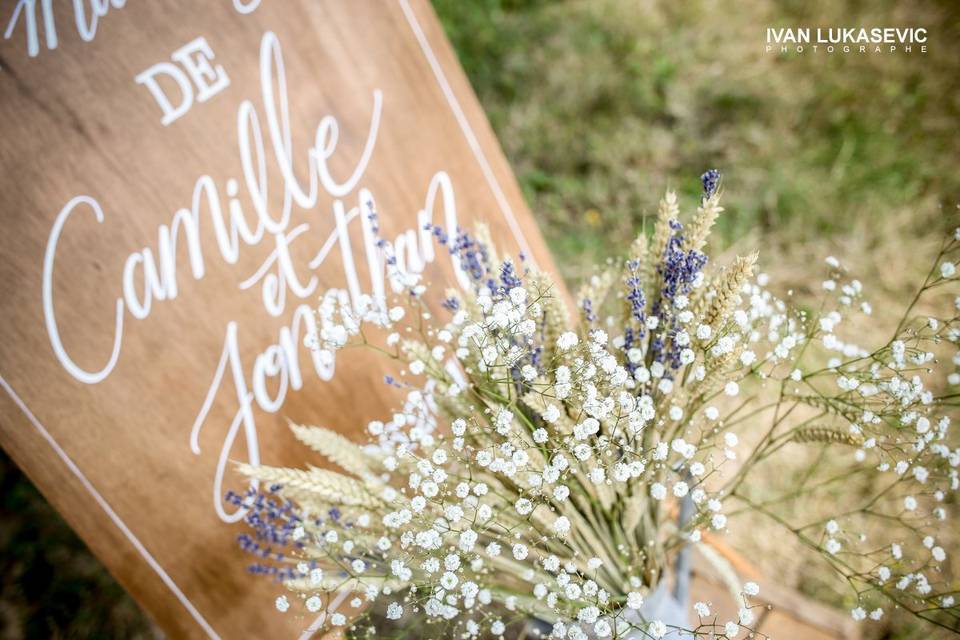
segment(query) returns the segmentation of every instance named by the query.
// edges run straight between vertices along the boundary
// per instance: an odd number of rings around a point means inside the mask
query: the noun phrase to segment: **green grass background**
[[[567,277],[577,279],[597,257],[626,246],[667,185],[686,193],[693,202],[701,172],[713,166],[724,171],[727,214],[720,222],[721,235],[728,242],[752,232],[780,245],[852,231],[864,220],[911,208],[956,202],[960,193],[958,118],[960,111],[960,13],[955,2],[759,2],[603,0],[588,2],[550,2],[543,0],[435,0],[434,4],[505,149],[525,193]],[[931,34],[928,54],[765,54],[765,27],[796,26],[906,25],[927,27]]]
[[[790,256],[794,246],[825,243],[878,229],[896,229],[897,234],[923,235],[932,220],[960,200],[960,9],[955,2],[925,0],[812,2],[619,0],[580,2],[536,0],[434,0],[434,5],[483,104],[566,278],[576,283],[594,261],[626,247],[667,186],[679,189],[692,203],[699,188],[697,177],[708,167],[724,170],[727,213],[719,226],[719,243],[727,246],[747,237],[762,244],[768,256]],[[0,640],[27,638],[149,638],[159,633],[4,454],[0,456]],[[930,32],[928,54],[767,54],[763,49],[767,26],[925,26]],[[896,245],[901,237],[879,237],[872,241]],[[897,629],[896,637],[913,637],[911,630]]]

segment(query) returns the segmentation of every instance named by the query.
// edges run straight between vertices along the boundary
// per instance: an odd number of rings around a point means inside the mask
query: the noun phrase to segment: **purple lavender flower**
[[[372,201],[368,201],[368,206],[370,210],[367,217],[371,224],[371,230],[375,235],[379,236],[380,228],[379,224],[378,215],[375,209]]]
[[[508,291],[511,289],[522,286],[522,282],[519,276],[517,275],[512,261],[506,259],[501,266],[500,280],[504,291]]]
[[[590,323],[594,322],[597,318],[596,314],[594,313],[592,301],[588,298],[584,298],[581,303],[581,306],[583,310],[585,319]]]
[[[704,194],[704,198],[709,198],[713,196],[719,186],[721,175],[720,171],[716,169],[711,169],[702,174],[701,178]]]
[[[230,491],[226,494],[225,501],[230,504],[248,509],[244,520],[253,530],[254,536],[243,534],[237,538],[241,549],[260,558],[282,561],[284,556],[283,551],[274,551],[275,546],[282,549],[292,544],[298,548],[303,545],[293,540],[293,532],[300,524],[302,520],[291,501],[281,499],[277,494],[280,488],[277,484],[269,488],[269,493],[257,492],[250,488],[243,496]],[[269,573],[277,575],[260,565],[255,565],[250,569],[256,573]]]
[[[492,280],[489,276],[491,270],[489,262],[487,249],[465,231],[458,228],[455,238],[451,241],[446,231],[439,226],[428,223],[423,227],[431,232],[438,244],[447,246],[450,254],[460,258],[461,267],[470,277],[473,281],[475,286],[479,287],[482,283],[491,287]]]
[[[657,269],[662,278],[661,303],[667,303],[671,305],[678,294],[688,294],[696,275],[700,272],[707,262],[707,256],[698,250],[683,251],[684,238],[682,225],[678,220],[673,220],[669,222],[673,233],[669,240],[660,264]]]
[[[630,316],[637,324],[636,329],[630,325],[625,328],[623,350],[626,355],[638,340],[642,340],[646,333],[646,299],[639,273],[640,263],[636,260],[632,260],[627,263],[630,274],[626,279],[625,284],[627,288],[626,299],[630,304]],[[638,366],[627,358],[627,368],[632,376]]]
[[[672,312],[677,295],[688,295],[694,281],[707,262],[707,256],[701,252],[693,249],[687,251],[683,250],[684,241],[683,226],[678,220],[670,220],[672,233],[656,271],[661,277],[660,297],[653,306],[652,312],[662,320],[669,319],[671,324],[663,326],[665,331],[671,337],[677,329],[677,324]],[[669,352],[665,351],[666,346],[663,340],[658,338],[650,345],[655,361],[668,362],[673,369],[681,367],[680,356],[681,348],[673,344]]]
[[[643,338],[644,332],[646,299],[643,291],[642,284],[638,271],[640,266],[639,261],[635,260],[631,260],[626,264],[632,274],[626,279],[627,291],[626,299],[631,303],[631,317],[639,323],[639,338]]]
[[[384,382],[388,385],[401,389],[403,388],[403,384],[391,375],[386,375],[384,378]]]

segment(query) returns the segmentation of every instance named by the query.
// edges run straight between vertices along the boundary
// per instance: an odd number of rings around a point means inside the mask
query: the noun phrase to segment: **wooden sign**
[[[367,214],[371,202],[379,212],[382,233],[394,240],[408,269],[424,271],[433,282],[456,282],[450,254],[435,247],[423,225],[437,224],[451,232],[484,219],[503,246],[549,268],[549,258],[497,143],[426,0],[74,0],[7,0],[0,11],[0,155],[3,231],[0,235],[0,419],[0,442],[130,592],[173,637],[308,637],[312,620],[279,614],[271,604],[281,587],[246,573],[249,559],[235,545],[243,513],[222,500],[226,491],[246,488],[229,461],[294,464],[310,458],[288,433],[286,419],[326,425],[353,435],[391,407],[380,359],[360,353],[324,362],[303,345],[310,311],[329,290],[344,290],[353,298],[390,293]]]

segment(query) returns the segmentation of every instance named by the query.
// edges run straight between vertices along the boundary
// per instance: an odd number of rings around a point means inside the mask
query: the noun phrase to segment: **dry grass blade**
[[[291,423],[290,427],[296,438],[315,451],[323,455],[349,473],[361,477],[372,471],[373,461],[363,452],[362,448],[343,436],[329,429],[321,427],[300,425]]]
[[[859,446],[863,444],[863,438],[858,434],[853,433],[834,428],[823,426],[814,426],[797,429],[791,437],[791,441],[799,443],[810,443],[841,444],[851,446]]]
[[[730,313],[738,301],[740,292],[744,284],[751,275],[758,256],[754,253],[747,256],[738,256],[732,265],[723,271],[718,280],[714,296],[703,318],[703,323],[711,326],[716,330],[726,322]]]
[[[236,467],[241,474],[281,487],[280,493],[289,499],[327,502],[332,505],[355,506],[374,508],[381,505],[380,501],[368,492],[362,483],[354,479],[336,472],[314,468],[307,470],[240,464]]]
[[[695,218],[687,228],[684,250],[688,251],[693,250],[702,251],[711,230],[719,215],[724,209],[719,205],[721,193],[717,192],[703,202],[697,211]]]
[[[670,221],[679,218],[679,205],[675,191],[668,191],[660,202],[653,235],[646,258],[641,266],[641,279],[645,287],[653,283],[656,270],[656,265],[664,253],[671,234]]]
[[[288,580],[283,583],[290,590],[308,593],[314,593],[318,591],[332,591],[362,593],[372,586],[377,586],[381,591],[385,588],[392,590],[402,589],[405,585],[401,581],[380,576],[370,576],[364,575],[362,579],[355,577],[344,577],[336,575],[325,574],[321,580],[316,583],[307,578]]]

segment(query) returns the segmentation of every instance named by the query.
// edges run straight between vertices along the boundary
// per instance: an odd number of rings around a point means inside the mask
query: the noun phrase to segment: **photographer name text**
[[[924,28],[875,27],[871,28],[856,27],[806,28],[772,28],[766,28],[766,39],[765,52],[770,53],[820,53],[927,53],[928,31]]]

